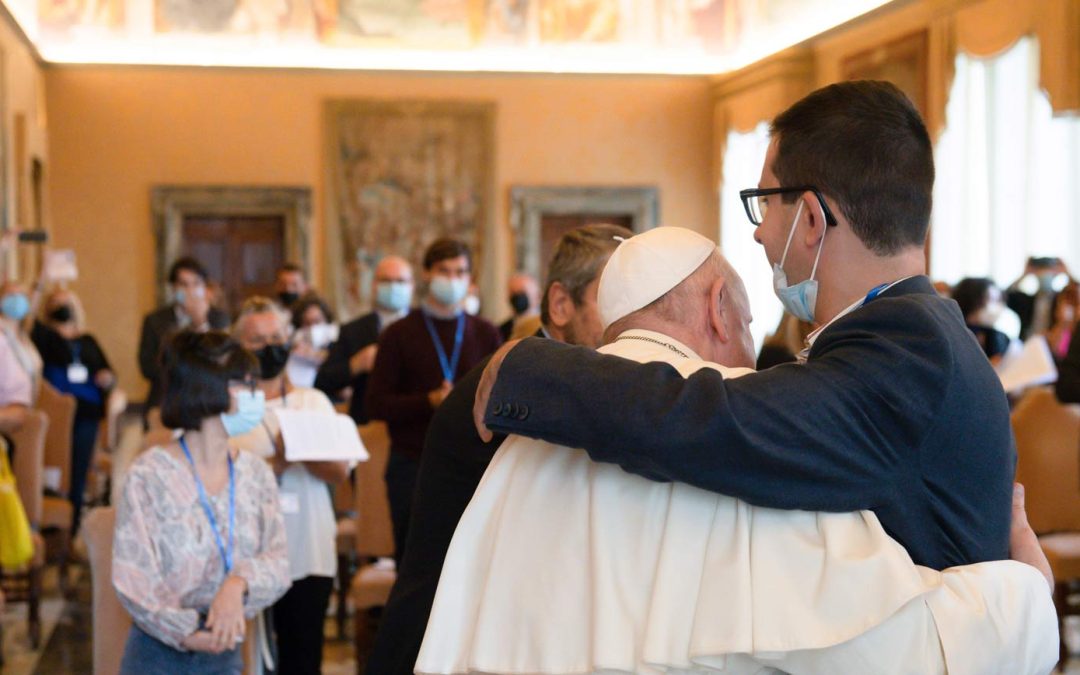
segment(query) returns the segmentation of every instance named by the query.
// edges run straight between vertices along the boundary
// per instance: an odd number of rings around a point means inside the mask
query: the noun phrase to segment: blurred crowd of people
[[[449,403],[463,420],[476,388],[475,379],[454,397],[462,378],[508,340],[533,334],[596,348],[601,331],[595,303],[598,273],[624,230],[613,226],[589,226],[568,234],[559,243],[544,287],[526,273],[513,274],[505,287],[509,318],[497,327],[479,316],[472,252],[464,242],[442,238],[427,248],[419,271],[398,255],[385,256],[374,269],[371,312],[342,322],[297,264],[286,264],[277,271],[273,297],[249,296],[232,317],[221,305],[222,290],[194,257],[176,259],[168,273],[169,302],[144,317],[138,349],[139,368],[148,382],[144,424],[172,429],[170,439],[141,454],[129,471],[119,506],[113,580],[122,602],[136,621],[124,656],[124,672],[136,672],[149,663],[174,662],[186,668],[231,668],[238,660],[245,619],[266,612],[275,673],[319,673],[324,622],[337,574],[333,487],[347,479],[353,466],[346,462],[289,462],[274,411],[282,408],[332,413],[338,404],[359,426],[375,419],[386,422],[392,444],[385,475],[400,582],[386,614],[372,663],[400,664],[415,658],[453,526],[486,467],[458,475],[461,495],[442,480],[458,469],[444,469],[438,486],[416,491],[425,480],[420,453],[439,455],[427,432],[440,408]],[[0,434],[17,431],[44,383],[76,398],[69,497],[73,508],[72,534],[78,531],[88,471],[108,397],[117,382],[108,357],[88,328],[80,299],[69,287],[42,279],[29,287],[8,280],[0,289]],[[955,300],[975,340],[995,366],[1029,337],[1043,336],[1060,372],[1057,390],[1062,400],[1080,402],[1080,340],[1073,340],[1080,312],[1080,286],[1057,258],[1031,258],[1022,276],[1003,289],[988,278],[966,278],[951,287],[939,284],[938,292]],[[757,369],[805,358],[804,347],[814,327],[787,314],[758,354]],[[440,436],[460,447],[486,447],[474,434],[443,427]],[[424,525],[424,537],[409,539],[410,521]],[[205,615],[187,608],[208,605]]]
[[[1073,340],[1080,317],[1080,282],[1072,276],[1062,260],[1055,257],[1032,257],[1027,260],[1023,275],[1004,288],[988,277],[966,277],[953,285],[943,282],[934,283],[938,294],[955,300],[966,325],[991,363],[997,368],[1021,350],[1024,342],[1034,337],[1042,337],[1057,369],[1056,390],[1061,401],[1067,403],[1080,403],[1080,340]],[[767,337],[758,356],[757,370],[783,363],[797,361],[814,326],[785,313],[773,334]]]

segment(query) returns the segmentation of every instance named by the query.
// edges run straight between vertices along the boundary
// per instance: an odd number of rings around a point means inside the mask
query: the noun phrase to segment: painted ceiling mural
[[[717,73],[737,68],[888,3],[884,0],[1,0],[47,61],[79,63],[165,63],[245,66],[570,72]]]

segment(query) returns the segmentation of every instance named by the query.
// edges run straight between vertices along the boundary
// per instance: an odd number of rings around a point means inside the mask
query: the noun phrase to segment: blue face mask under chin
[[[775,293],[787,312],[804,322],[813,323],[818,291],[818,281],[814,279],[824,242],[824,231],[819,243],[819,247],[809,279],[789,286],[787,276],[783,266],[805,202],[801,199],[789,232],[789,236],[780,262],[773,265],[773,284]]]
[[[227,433],[231,437],[243,435],[253,430],[261,423],[265,413],[265,395],[263,391],[259,390],[253,392],[246,389],[236,394],[237,404],[237,411],[233,413],[222,413],[221,419]]]

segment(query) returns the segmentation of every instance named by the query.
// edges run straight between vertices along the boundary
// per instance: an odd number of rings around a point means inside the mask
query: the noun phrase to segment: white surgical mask
[[[788,239],[780,262],[773,265],[773,281],[774,291],[786,311],[802,321],[813,323],[818,290],[818,282],[814,278],[823,246],[824,238],[824,231],[819,243],[819,247],[811,273],[810,278],[790,286],[783,267],[790,245],[805,202],[800,199],[796,214],[791,226]]]

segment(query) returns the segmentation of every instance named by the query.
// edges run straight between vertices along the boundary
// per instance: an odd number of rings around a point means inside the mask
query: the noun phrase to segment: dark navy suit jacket
[[[356,352],[378,341],[381,322],[377,312],[371,312],[341,326],[339,339],[329,347],[327,358],[318,370],[314,386],[334,399],[344,387],[351,386],[353,390],[349,406],[349,415],[359,425],[367,423],[368,419],[364,409],[365,392],[369,373],[359,373],[354,378],[349,367],[349,361]]]
[[[766,507],[836,512],[872,509],[888,533],[906,548],[915,562],[935,569],[1008,557],[1011,496],[1016,457],[1005,393],[954,302],[939,298],[926,277],[918,276],[898,283],[861,308],[835,321],[818,336],[805,365],[786,364],[730,381],[708,368],[684,379],[668,364],[642,364],[544,340],[526,340],[511,351],[501,368],[485,419],[491,429],[586,449],[595,460],[616,463],[628,471],[656,480],[680,481]]]

